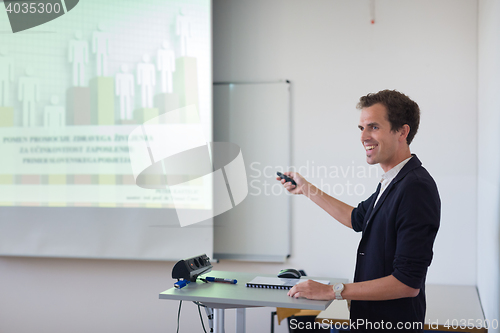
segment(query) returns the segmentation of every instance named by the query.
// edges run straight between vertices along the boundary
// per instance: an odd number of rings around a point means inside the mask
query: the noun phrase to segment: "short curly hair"
[[[412,100],[406,95],[395,90],[383,90],[376,93],[371,93],[361,97],[359,102],[356,108],[361,109],[366,108],[378,103],[384,105],[387,111],[387,118],[391,125],[391,131],[396,131],[406,124],[411,128],[406,140],[408,145],[411,143],[418,130],[420,119],[420,110],[418,104]]]

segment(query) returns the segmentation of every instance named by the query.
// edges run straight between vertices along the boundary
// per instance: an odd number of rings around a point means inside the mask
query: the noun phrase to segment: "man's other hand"
[[[335,294],[332,285],[326,285],[312,280],[308,280],[295,285],[289,290],[288,295],[292,297],[299,298],[299,297],[304,298],[315,300],[330,300],[335,299]]]

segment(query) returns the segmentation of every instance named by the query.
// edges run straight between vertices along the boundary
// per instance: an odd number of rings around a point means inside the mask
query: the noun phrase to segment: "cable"
[[[214,318],[213,313],[213,309],[208,307],[205,305],[197,301],[193,301],[193,303],[194,303],[200,307],[202,307],[205,308],[208,320],[208,325],[210,329],[210,331],[208,332],[212,333],[214,332],[213,325],[213,320]],[[206,333],[206,330],[203,322],[202,320],[202,325],[205,332]],[[200,308],[199,307],[199,312],[200,310]]]
[[[179,327],[181,309],[182,304],[182,300],[180,300],[179,305],[178,313],[177,322],[177,333],[179,332]]]
[[[198,310],[202,326],[205,333],[207,333],[207,331],[206,331],[202,317],[200,306],[200,304],[196,304],[198,305]]]
[[[200,308],[201,306],[206,308],[206,306],[196,301],[194,301],[192,302],[198,305],[198,310],[200,317],[201,322],[204,332],[207,333],[207,331],[206,331],[202,317]],[[181,312],[182,300],[180,300],[179,305],[177,320],[177,328],[176,332],[179,333],[180,323],[180,316]],[[208,283],[206,280],[203,282]],[[211,319],[209,316],[209,320]],[[188,281],[187,281],[188,283],[190,282]],[[210,331],[213,332],[213,330]],[[203,278],[202,280],[204,280]]]

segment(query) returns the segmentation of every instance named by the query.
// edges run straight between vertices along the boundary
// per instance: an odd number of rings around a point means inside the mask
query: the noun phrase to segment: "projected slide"
[[[165,113],[186,107],[195,108],[198,118],[183,117],[180,112],[178,119],[162,126],[169,133],[178,133],[179,140],[195,124],[201,127],[207,143],[211,141],[212,104],[211,87],[210,2],[205,0],[193,1],[156,0],[140,1],[108,0],[80,0],[71,10],[46,23],[15,33],[2,33],[0,48],[0,152],[2,159],[0,166],[0,206],[56,207],[117,207],[211,209],[211,197],[204,194],[211,185],[202,179],[194,182],[188,170],[179,170],[167,176],[186,186],[176,187],[176,206],[169,189],[145,189],[137,186],[131,168],[129,140],[148,140],[147,136],[128,137],[138,126]],[[11,31],[7,11],[0,8],[1,31]]]

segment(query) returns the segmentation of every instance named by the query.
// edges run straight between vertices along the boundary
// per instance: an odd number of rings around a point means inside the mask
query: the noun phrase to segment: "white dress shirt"
[[[375,199],[374,207],[375,207],[379,199],[384,191],[405,165],[412,157],[413,156],[411,156],[400,163],[382,175],[382,179],[380,180],[381,186],[381,188],[376,200]]]

